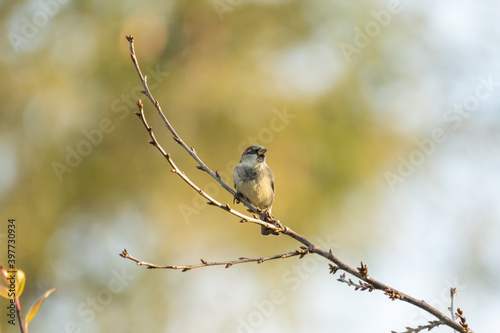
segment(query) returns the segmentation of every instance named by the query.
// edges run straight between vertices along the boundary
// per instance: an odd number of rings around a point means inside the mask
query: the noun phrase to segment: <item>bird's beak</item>
[[[267,151],[267,149],[266,148],[262,148],[258,151],[258,155],[262,155],[261,156],[265,154]]]

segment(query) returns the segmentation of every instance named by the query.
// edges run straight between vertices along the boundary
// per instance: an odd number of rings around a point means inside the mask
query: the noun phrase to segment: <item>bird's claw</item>
[[[239,204],[240,203],[242,198],[243,198],[243,195],[241,193],[237,192],[236,192],[233,199],[233,205],[236,201],[236,204]]]
[[[260,212],[260,216],[261,220],[272,223],[274,223],[275,219],[274,218],[269,212],[270,211],[266,209],[266,210]]]

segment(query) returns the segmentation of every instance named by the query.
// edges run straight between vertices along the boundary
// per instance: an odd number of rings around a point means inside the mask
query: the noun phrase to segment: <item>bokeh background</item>
[[[154,94],[179,134],[209,165],[231,183],[231,172],[245,146],[256,143],[268,148],[268,163],[275,173],[277,193],[273,211],[281,221],[313,241],[328,247],[354,267],[363,259],[372,276],[448,312],[450,286],[459,288],[456,305],[462,308],[471,327],[477,332],[494,331],[499,311],[500,163],[500,45],[499,1],[257,1],[103,1],[37,0],[0,2],[1,119],[0,138],[1,261],[6,263],[7,218],[17,219],[17,265],[27,273],[27,285],[21,299],[25,315],[29,306],[45,291],[56,286],[61,291],[50,296],[30,325],[31,332],[386,332],[424,324],[432,318],[406,303],[392,302],[380,292],[359,292],[328,275],[328,263],[314,256],[227,268],[211,267],[188,272],[147,270],[117,256],[124,248],[142,260],[162,264],[183,264],[276,254],[295,250],[299,244],[286,237],[260,237],[258,226],[246,224],[208,205],[170,171],[167,163],[151,145],[140,121],[133,115],[141,86],[129,57],[125,34],[135,35],[137,55]],[[172,141],[151,105],[145,102],[146,113],[158,138],[182,170],[200,186],[225,204],[233,199],[197,168],[194,162]],[[18,332],[5,321],[5,298],[0,301],[1,332]]]

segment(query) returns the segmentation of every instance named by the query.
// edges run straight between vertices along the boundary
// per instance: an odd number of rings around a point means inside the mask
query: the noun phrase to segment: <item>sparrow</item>
[[[271,210],[274,198],[274,175],[266,163],[266,155],[267,149],[257,145],[252,145],[244,150],[239,163],[235,168],[233,174],[234,185],[237,192],[234,197],[234,201],[239,202],[240,198],[244,198],[262,211],[262,215],[267,220],[272,221],[271,214]],[[267,236],[271,234],[276,235],[280,233],[272,229],[261,226],[261,235]]]

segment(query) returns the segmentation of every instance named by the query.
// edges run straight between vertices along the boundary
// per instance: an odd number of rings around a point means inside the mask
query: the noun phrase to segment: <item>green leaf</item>
[[[39,310],[45,300],[51,293],[55,291],[59,291],[58,289],[54,288],[53,288],[49,290],[36,301],[31,307],[26,317],[26,325],[32,320]]]

